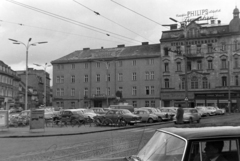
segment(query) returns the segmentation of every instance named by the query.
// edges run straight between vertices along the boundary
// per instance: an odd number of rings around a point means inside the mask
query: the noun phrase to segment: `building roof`
[[[216,127],[208,127],[190,128],[178,128],[174,127],[168,128],[163,128],[159,130],[161,130],[175,134],[184,138],[188,140],[197,139],[211,138],[226,137],[235,136],[239,137],[240,135],[240,126],[218,126]]]
[[[93,50],[87,49],[79,50],[71,53],[63,57],[53,61],[50,63],[59,63],[74,62],[98,59],[106,59],[117,58],[121,59],[133,57],[135,58],[138,57],[159,56],[160,56],[160,44],[151,44],[149,45],[147,44],[145,45],[134,46],[124,47],[109,48],[103,49],[91,49]]]

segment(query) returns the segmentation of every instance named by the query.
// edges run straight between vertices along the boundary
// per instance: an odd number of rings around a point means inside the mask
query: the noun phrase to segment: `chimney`
[[[218,24],[221,24],[221,20],[218,20]]]
[[[177,29],[177,24],[173,24],[171,25],[170,26],[170,30]]]
[[[142,45],[148,45],[150,43],[146,42],[142,42]]]
[[[211,20],[211,24],[215,24],[215,20]]]
[[[125,47],[125,46],[126,45],[122,44],[117,46],[118,48]]]
[[[89,50],[91,48],[83,48],[83,50]]]

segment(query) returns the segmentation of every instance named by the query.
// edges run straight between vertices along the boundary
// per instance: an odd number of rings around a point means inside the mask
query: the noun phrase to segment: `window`
[[[74,109],[75,109],[75,102],[71,102],[71,108]]]
[[[238,40],[234,41],[234,51],[237,51],[238,49],[238,41],[236,41]]]
[[[202,70],[202,61],[197,61],[197,68],[198,70]]]
[[[153,99],[151,102],[151,106],[149,107],[155,107],[155,101]]]
[[[154,86],[151,86],[151,95],[154,95],[155,91]]]
[[[222,78],[222,86],[225,87],[227,86],[227,78],[228,77],[224,76]]]
[[[150,59],[150,64],[153,65],[154,63],[154,59]]]
[[[226,59],[222,59],[221,62],[222,60],[222,69],[227,69],[227,63]]]
[[[64,76],[61,76],[60,83],[64,83]]]
[[[165,88],[169,88],[169,79],[167,78],[165,79],[164,80]]]
[[[147,65],[151,65],[154,64],[154,59],[146,59],[146,63]]]
[[[132,76],[132,80],[135,81],[136,81],[136,72],[133,72]]]
[[[118,73],[118,81],[123,81],[123,74],[122,73]]]
[[[207,89],[208,87],[208,81],[206,77],[204,77],[203,79],[202,77],[203,89]]]
[[[149,101],[145,101],[145,107],[149,107]]]
[[[75,69],[75,64],[71,64],[71,69]]]
[[[84,75],[84,82],[88,82],[88,75]]]
[[[97,87],[96,90],[96,94],[99,95],[100,95],[100,87]]]
[[[110,96],[110,87],[107,87],[107,95]]]
[[[169,51],[167,47],[164,47],[164,56],[169,56]]]
[[[72,75],[71,78],[71,83],[75,83],[75,75]]]
[[[84,68],[87,69],[88,67],[88,63],[84,63]]]
[[[64,102],[61,102],[60,104],[61,105],[59,106],[64,108]]]
[[[149,72],[147,72],[149,71],[145,72],[145,80],[149,80]]]
[[[150,93],[150,91],[149,86],[147,86],[145,87],[146,95],[149,95]]]
[[[85,87],[84,90],[84,95],[85,97],[88,96],[88,88]]]
[[[213,69],[213,64],[212,60],[208,60],[208,69]]]
[[[56,96],[60,96],[60,89],[58,87],[56,91]]]
[[[197,77],[193,77],[191,80],[191,89],[198,89],[198,81]]]
[[[71,91],[71,96],[75,96],[75,88],[72,88]]]
[[[151,71],[150,74],[150,79],[153,80],[154,80],[154,71]]]
[[[237,68],[238,68],[238,58],[234,58],[234,67]]]
[[[182,81],[181,85],[182,83],[182,89],[185,89],[185,78],[183,78]]]
[[[235,79],[235,85],[238,86],[239,85],[238,76],[236,74]]]
[[[197,45],[197,54],[201,54],[201,45]]]
[[[61,87],[60,96],[64,96],[64,88],[62,88]]]
[[[97,74],[96,77],[96,81],[99,82],[100,82],[100,74]]]
[[[59,71],[61,68],[61,67],[58,63],[57,68]]]
[[[100,68],[100,62],[96,62],[96,67],[99,68]]]
[[[132,105],[135,109],[137,106],[137,101],[132,101]]]
[[[138,87],[134,86],[132,88],[132,95],[136,96],[137,94],[137,88]]]
[[[189,60],[187,63],[187,71],[191,71],[191,62]]]
[[[107,81],[110,82],[110,74],[107,74]]]
[[[210,53],[214,52],[213,51],[212,44],[208,44],[207,48],[207,52]]]
[[[132,63],[133,66],[136,66],[136,60],[133,60]]]
[[[56,83],[60,83],[60,76],[57,76],[56,81]]]
[[[181,62],[177,62],[177,71],[181,71]]]
[[[121,67],[122,67],[122,61],[118,61],[118,66]]]
[[[164,72],[169,72],[169,63],[164,63]]]
[[[226,42],[222,42],[221,45],[221,50],[224,51],[226,50]]]
[[[191,54],[191,46],[187,46],[186,49],[186,54]]]
[[[178,46],[176,48],[177,55],[181,55],[181,48],[182,47]]]

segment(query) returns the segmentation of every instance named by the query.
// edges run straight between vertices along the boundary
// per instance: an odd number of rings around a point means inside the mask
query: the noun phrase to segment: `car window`
[[[188,161],[204,161],[208,159],[206,158],[214,158],[214,156],[222,157],[218,159],[222,160],[233,161],[237,161],[239,160],[238,153],[239,150],[237,144],[237,140],[235,139],[229,139],[227,140],[221,140],[203,141],[199,141],[193,142],[191,148],[190,153],[188,159]],[[216,150],[220,152],[216,154]]]
[[[198,113],[197,110],[193,109],[189,111],[192,113]]]

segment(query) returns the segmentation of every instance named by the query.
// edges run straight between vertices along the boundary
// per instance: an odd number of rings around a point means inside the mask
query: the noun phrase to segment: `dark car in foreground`
[[[139,151],[137,155],[126,157],[106,159],[102,158],[94,159],[100,161],[150,161],[204,161],[208,160],[217,159],[214,161],[240,161],[240,126],[219,126],[215,127],[179,128],[174,127],[168,128],[163,128],[156,131],[156,132],[144,147]],[[217,148],[217,154],[215,153]]]
[[[118,120],[122,120],[123,121],[127,124],[134,125],[136,123],[142,122],[141,121],[141,117],[139,117],[139,116],[132,113],[129,110],[125,109],[112,109],[108,111],[105,115],[101,116],[97,116],[97,118],[102,119],[106,119],[110,120],[114,123],[118,121]]]

